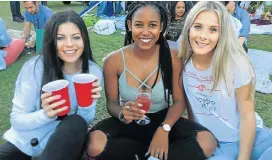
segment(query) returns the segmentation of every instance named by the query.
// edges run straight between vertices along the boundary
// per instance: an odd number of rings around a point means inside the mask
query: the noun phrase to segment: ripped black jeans
[[[97,160],[134,160],[136,155],[142,160],[146,159],[150,156],[145,157],[145,154],[148,150],[150,143],[155,132],[166,116],[167,112],[167,108],[157,113],[147,114],[151,121],[148,125],[138,125],[137,123],[133,122],[129,124],[125,124],[117,119],[115,118],[108,118],[101,121],[96,125],[92,129],[90,132],[97,130],[104,132],[107,136],[108,140],[104,150],[101,154],[94,158]],[[207,159],[202,149],[197,141],[197,133],[201,131],[209,131],[208,129],[195,122],[182,118],[180,118],[175,124],[172,128],[169,134],[169,143],[168,160],[178,160],[182,159],[187,160],[203,160]]]

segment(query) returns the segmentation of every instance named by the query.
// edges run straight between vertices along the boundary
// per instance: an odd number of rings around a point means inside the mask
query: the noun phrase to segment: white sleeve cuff
[[[57,117],[53,118],[49,118],[44,110],[45,109],[42,109],[37,112],[41,112],[39,114],[41,115],[39,116],[41,121],[44,121],[42,122],[47,123],[53,121],[57,119]]]

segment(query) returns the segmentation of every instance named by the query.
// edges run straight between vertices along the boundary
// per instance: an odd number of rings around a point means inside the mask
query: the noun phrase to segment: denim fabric
[[[272,130],[267,128],[257,128],[255,141],[254,144],[251,154],[251,160],[265,160],[272,159]],[[230,143],[224,142],[219,142],[220,147],[216,149],[216,150],[213,157],[209,158],[209,160],[236,160],[239,154],[239,141],[237,142],[228,142]]]
[[[98,160],[133,160],[136,154],[141,160],[146,159],[145,155],[147,151],[153,136],[155,132],[164,119],[167,113],[168,109],[163,110],[155,113],[148,113],[147,116],[151,119],[151,123],[147,125],[139,125],[134,122],[129,124],[125,124],[117,119],[112,117],[103,120],[94,126],[90,132],[97,130],[101,131],[107,136],[108,140],[105,148],[101,155],[95,158]],[[180,160],[180,157],[182,157],[186,160],[202,160],[206,159],[202,149],[199,145],[196,138],[197,132],[204,131],[208,131],[207,129],[199,124],[192,121],[186,119],[180,118],[175,124],[172,128],[169,134],[169,145],[168,160]],[[89,141],[87,139],[87,144]]]
[[[15,17],[19,17],[23,15],[21,15],[20,6],[20,1],[10,1],[10,7],[13,18]]]

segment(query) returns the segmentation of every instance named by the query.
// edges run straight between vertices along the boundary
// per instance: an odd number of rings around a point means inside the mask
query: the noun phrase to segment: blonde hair
[[[180,51],[178,55],[181,58],[185,61],[184,66],[189,61],[193,53],[191,47],[189,40],[189,31],[198,14],[204,11],[214,11],[218,17],[220,30],[219,37],[217,44],[215,48],[211,64],[212,70],[212,75],[214,80],[214,84],[212,90],[213,91],[222,80],[225,83],[229,97],[234,89],[233,87],[235,78],[235,74],[233,73],[233,69],[237,69],[242,72],[248,72],[251,78],[253,78],[251,82],[251,87],[249,95],[254,97],[255,89],[255,73],[252,65],[247,54],[240,43],[238,39],[232,26],[231,20],[231,16],[228,12],[224,5],[220,2],[207,1],[203,1],[197,3],[191,10],[187,16],[183,30],[181,40]]]

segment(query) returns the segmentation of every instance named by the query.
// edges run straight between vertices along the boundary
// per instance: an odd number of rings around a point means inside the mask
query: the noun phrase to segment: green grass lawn
[[[14,87],[15,82],[18,74],[21,68],[25,61],[32,57],[34,55],[22,55],[17,62],[4,71],[0,71],[0,112],[0,136],[10,127],[9,116],[11,110]],[[91,45],[96,62],[102,67],[102,58],[110,52],[119,48],[123,45],[123,35],[121,35],[119,31],[114,34],[109,36],[98,35],[94,33],[90,33]],[[265,122],[268,127],[272,127],[272,110],[271,106],[272,102],[272,94],[266,94],[256,93],[256,111],[261,115]],[[264,35],[250,35],[249,40],[249,48],[263,50],[272,52],[272,36]],[[0,16],[5,20],[7,28],[16,29],[22,30],[23,24],[21,23],[12,22],[9,6],[9,2],[0,2]],[[72,2],[72,5],[64,5],[60,2],[49,2],[49,6],[54,12],[59,11],[64,9],[68,6],[75,10],[75,11],[80,12],[84,7],[80,3],[76,2]],[[108,116],[105,106],[105,98],[104,93],[102,97],[98,102],[96,121],[104,118]],[[5,142],[0,138],[0,143]]]

